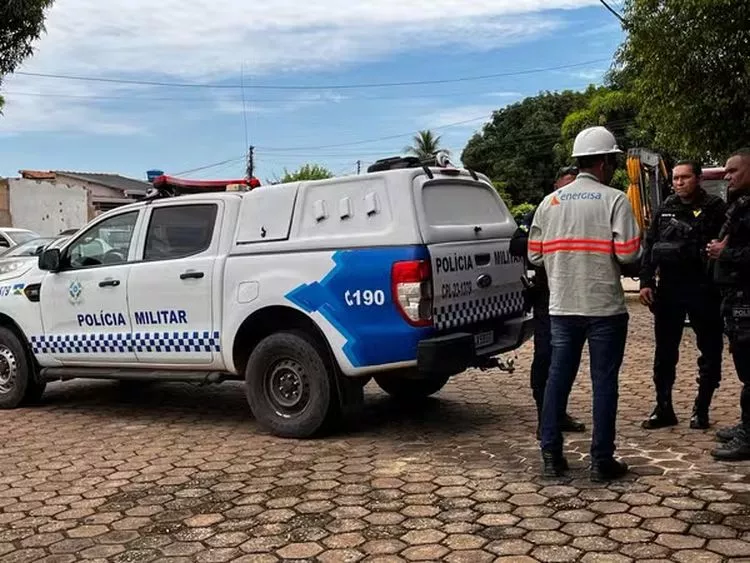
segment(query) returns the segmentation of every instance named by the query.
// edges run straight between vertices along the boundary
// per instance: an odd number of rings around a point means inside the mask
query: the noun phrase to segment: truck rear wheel
[[[292,438],[309,438],[321,430],[335,405],[335,392],[325,359],[325,352],[309,337],[304,332],[290,331],[272,334],[261,341],[250,356],[245,373],[247,399],[254,416],[259,423],[277,436]]]
[[[45,382],[37,382],[30,367],[24,346],[15,333],[4,327],[0,327],[0,409],[13,409],[25,403],[33,403],[40,399],[46,386]]]
[[[450,375],[434,375],[427,378],[418,378],[400,377],[397,375],[381,375],[375,376],[375,380],[379,387],[394,398],[411,400],[422,399],[440,391],[450,379]]]

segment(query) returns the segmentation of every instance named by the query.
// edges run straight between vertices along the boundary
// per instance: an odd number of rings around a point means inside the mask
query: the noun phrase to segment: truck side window
[[[115,265],[127,262],[129,252],[135,225],[138,217],[138,211],[133,211],[107,219],[97,224],[80,236],[69,248],[67,252],[67,257],[70,267],[77,268],[105,265]]]
[[[160,260],[180,258],[201,253],[210,247],[218,209],[215,204],[196,204],[153,208],[146,237],[144,256],[143,260]]]

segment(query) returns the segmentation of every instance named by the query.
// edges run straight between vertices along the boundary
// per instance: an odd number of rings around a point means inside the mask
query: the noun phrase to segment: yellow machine
[[[647,149],[636,148],[628,150],[627,163],[627,171],[630,183],[627,191],[627,195],[642,233],[643,235],[650,224],[653,213],[661,204],[669,190],[667,169],[664,160],[659,154]]]

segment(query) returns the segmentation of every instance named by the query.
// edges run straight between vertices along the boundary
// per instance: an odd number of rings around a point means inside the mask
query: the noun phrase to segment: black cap
[[[564,176],[569,175],[578,175],[580,169],[576,166],[572,165],[573,166],[567,166],[561,167],[558,171],[557,177],[558,179]]]

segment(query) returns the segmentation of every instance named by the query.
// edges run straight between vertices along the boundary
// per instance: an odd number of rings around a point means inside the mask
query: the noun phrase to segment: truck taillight
[[[432,292],[431,269],[429,261],[417,260],[413,261],[404,261],[393,263],[391,277],[393,299],[405,320],[411,325],[423,327],[432,325]]]

